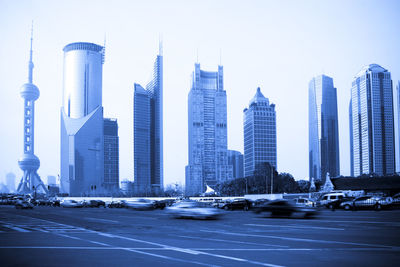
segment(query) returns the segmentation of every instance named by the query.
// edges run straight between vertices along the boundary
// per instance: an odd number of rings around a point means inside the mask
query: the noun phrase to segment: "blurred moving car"
[[[60,206],[66,208],[82,208],[83,206],[83,204],[82,203],[75,200],[63,200],[62,202],[61,200]]]
[[[90,200],[88,201],[84,201],[83,204],[84,207],[94,207],[98,208],[99,207],[104,207],[104,209],[106,205],[104,201],[100,200]]]
[[[226,210],[243,210],[247,211],[248,210],[252,207],[252,203],[248,200],[247,199],[235,198],[237,199],[232,199],[234,200],[230,202],[226,202],[221,208],[225,209]]]
[[[340,204],[340,207],[344,208],[346,210],[369,209],[371,209],[380,210],[389,206],[390,203],[388,201],[387,202],[385,197],[384,197],[363,196],[362,196],[349,201],[345,201]]]
[[[125,207],[130,209],[139,210],[151,210],[155,209],[155,203],[153,200],[145,199],[137,199],[125,203]]]
[[[17,200],[15,204],[15,208],[18,209],[33,209],[33,204],[27,201],[21,200]]]
[[[303,207],[297,206],[284,199],[275,200],[258,205],[253,208],[254,212],[257,213],[266,212],[270,213],[270,217],[289,217],[293,216],[307,218],[312,218],[317,214],[317,210],[315,208],[307,207]]]
[[[190,202],[180,202],[175,204],[170,207],[166,207],[165,210],[167,213],[176,218],[183,218],[204,219],[216,219],[222,214],[221,211],[216,208],[211,207],[204,203],[192,201]]]

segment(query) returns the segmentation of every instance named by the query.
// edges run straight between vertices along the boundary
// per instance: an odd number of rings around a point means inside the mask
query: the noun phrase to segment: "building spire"
[[[162,36],[160,33],[159,38],[159,55],[162,56],[163,56],[163,43]]]
[[[29,69],[28,79],[29,83],[32,83],[33,81],[33,70],[34,66],[32,57],[33,53],[32,49],[33,37],[33,19],[32,21],[31,30],[30,47],[30,52],[29,67],[28,65]]]

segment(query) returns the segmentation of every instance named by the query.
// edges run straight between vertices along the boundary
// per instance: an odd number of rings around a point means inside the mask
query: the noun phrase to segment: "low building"
[[[400,192],[400,176],[386,176],[382,177],[366,177],[364,178],[360,177],[356,178],[352,177],[345,177],[331,178],[332,183],[334,187],[334,190],[344,190],[342,191],[349,190],[354,191],[363,190],[367,193],[383,193],[389,195],[393,195]]]

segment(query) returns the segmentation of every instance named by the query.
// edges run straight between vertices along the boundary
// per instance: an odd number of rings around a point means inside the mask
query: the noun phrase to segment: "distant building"
[[[163,191],[163,59],[161,46],[154,65],[153,78],[146,87],[146,90],[140,85],[135,83],[134,88],[134,172],[135,186],[138,193],[147,193],[149,192],[157,194]]]
[[[321,182],[324,183],[328,172],[331,177],[336,177],[340,175],[339,152],[338,112],[337,109],[337,89],[334,87],[332,78],[325,75],[319,75],[311,80],[309,83],[309,154],[309,177]]]
[[[228,157],[228,165],[232,165],[233,173],[233,179],[239,178],[243,178],[244,176],[244,171],[243,167],[244,165],[243,158],[243,154],[238,151],[230,150],[229,149],[227,153]]]
[[[105,189],[109,192],[115,192],[119,190],[119,145],[118,128],[118,124],[117,119],[104,118],[104,180],[104,185]]]
[[[92,195],[96,195],[104,193],[103,185],[104,181],[104,147],[102,93],[102,77],[104,58],[104,47],[96,44],[79,42],[66,45],[63,50],[64,54],[63,104],[61,111],[61,155],[60,160],[61,180],[60,189],[61,193],[66,193],[71,196]]]
[[[211,72],[200,70],[200,64],[196,63],[192,79],[192,85],[188,97],[188,157],[189,161],[186,167],[186,172],[185,193],[190,196],[204,193],[207,185],[213,188],[216,184],[227,180],[232,179],[232,166],[228,164],[227,151],[227,115],[226,92],[223,85],[223,66],[218,66],[218,72]]]
[[[383,176],[395,173],[395,145],[394,122],[393,95],[391,75],[389,71],[376,64],[372,64],[363,68],[355,77],[352,83],[351,96],[351,141],[352,169],[355,177],[363,174],[375,174]]]
[[[270,104],[268,98],[265,98],[258,87],[255,95],[249,103],[249,107],[244,109],[244,177],[253,176],[256,168],[257,164],[267,162],[272,165],[276,170],[277,166],[276,118],[275,104]]]
[[[14,193],[16,188],[15,187],[16,177],[14,173],[11,172],[6,174],[6,185],[8,189],[8,190],[10,193]]]
[[[396,87],[397,95],[397,102],[398,120],[397,122],[398,126],[398,143],[397,150],[398,154],[395,156],[399,157],[397,159],[397,172],[400,172],[400,81],[398,81],[398,83]]]
[[[128,196],[132,196],[134,192],[134,182],[126,180],[125,180],[121,182],[121,192],[126,195]]]

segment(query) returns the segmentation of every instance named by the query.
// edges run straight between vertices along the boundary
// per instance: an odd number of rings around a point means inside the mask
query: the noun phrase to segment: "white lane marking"
[[[78,240],[85,241],[82,239],[77,237],[71,236],[65,234],[61,234],[53,233],[53,234],[64,237],[73,239]]]
[[[308,229],[326,230],[338,230],[342,231],[346,229],[342,228],[341,228],[323,227],[305,226],[289,225],[275,225],[257,224],[243,224],[249,226],[266,227],[274,227],[291,228]]]
[[[100,245],[104,246],[109,247],[110,245],[100,242],[94,241],[89,241],[89,242]]]
[[[85,217],[84,219],[91,221],[102,222],[108,222],[115,223],[119,223],[119,221],[105,219],[90,217]]]
[[[13,225],[3,224],[4,227],[20,232],[26,232],[24,233],[28,232],[32,232],[31,231],[18,227]]]
[[[212,241],[223,242],[239,244],[253,245],[262,246],[268,246],[284,248],[290,247],[288,246],[277,245],[271,244],[260,243],[248,242],[232,240],[221,239],[211,238],[207,238],[190,236],[178,235],[173,235],[175,236],[183,238],[194,239],[205,240]]]
[[[396,222],[388,221],[384,222],[372,221],[365,221],[347,220],[324,220],[318,219],[310,220],[292,219],[290,219],[290,221],[309,222],[307,223],[320,222],[339,223],[352,223],[350,224],[358,223],[363,224],[361,223],[368,224],[381,224],[393,226],[400,226],[400,222]],[[253,218],[256,220],[260,220],[265,221],[265,218]],[[285,221],[287,222],[288,220],[286,219]]]
[[[258,237],[276,239],[294,241],[307,242],[320,243],[333,244],[331,243],[338,244],[355,245],[360,246],[381,247],[385,248],[400,249],[400,247],[386,245],[372,244],[365,243],[345,242],[341,241],[325,240],[312,239],[300,238],[285,237],[279,236],[266,235],[250,234],[235,233],[231,232],[221,231],[199,230],[203,232],[214,233],[215,233],[227,235],[242,236],[247,237]]]

